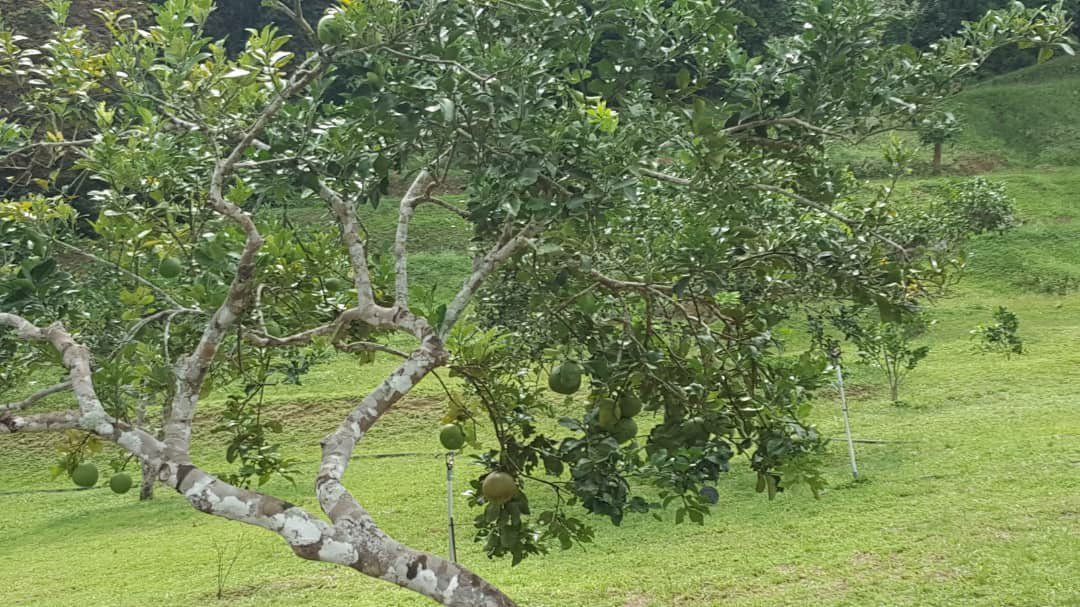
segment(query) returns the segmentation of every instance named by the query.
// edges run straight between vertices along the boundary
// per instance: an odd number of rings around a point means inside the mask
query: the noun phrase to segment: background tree
[[[737,10],[714,2],[345,2],[315,28],[303,18],[302,2],[273,3],[318,50],[299,58],[273,26],[253,31],[235,56],[206,36],[211,0],[165,0],[148,24],[111,11],[100,14],[113,42],[99,49],[80,27],[64,27],[68,3],[52,1],[57,38],[38,50],[11,35],[0,69],[27,91],[2,123],[4,164],[37,175],[0,205],[4,344],[20,357],[66,369],[67,380],[2,409],[0,433],[78,429],[117,444],[202,511],[276,532],[302,558],[342,564],[450,605],[512,605],[511,598],[456,563],[403,546],[383,532],[342,481],[355,446],[372,426],[424,377],[447,365],[467,386],[465,399],[451,395],[448,419],[490,426],[498,444],[477,457],[487,470],[473,481],[477,532],[491,554],[515,558],[590,539],[593,532],[572,507],[612,519],[673,507],[676,520],[701,521],[717,494],[712,486],[736,454],[745,454],[769,496],[800,482],[817,491],[821,436],[804,421],[814,390],[828,381],[820,352],[784,357],[774,329],[793,314],[825,301],[874,305],[885,315],[903,314],[956,268],[946,243],[918,239],[920,215],[907,217],[885,190],[867,193],[827,152],[828,144],[907,124],[932,108],[998,46],[1030,41],[1061,49],[1068,22],[1061,11],[1010,6],[924,52],[884,43],[890,16],[867,0],[805,2],[795,8],[801,28],[754,58],[739,47]],[[273,448],[274,428],[251,410],[270,381],[296,381],[331,348],[369,361],[373,355],[399,357],[400,366],[357,402],[325,440],[314,490],[326,519],[258,490],[269,476],[292,474]],[[419,212],[455,213],[472,224],[476,256],[460,287],[444,301],[421,301],[409,272],[410,221]],[[216,387],[231,396],[220,434],[235,472],[215,477],[191,460],[190,441],[200,399]],[[396,171],[409,174],[391,250],[376,257],[362,227],[366,205],[380,204]],[[499,326],[499,269],[529,297],[523,331]],[[338,225],[298,227],[265,208],[323,203]],[[28,414],[41,395],[69,390],[78,408]],[[93,211],[83,219],[93,238],[79,237],[71,203],[86,182]],[[466,183],[466,203],[462,208],[437,197],[451,171]],[[486,300],[497,326],[481,329],[468,306],[491,281]],[[534,513],[528,497],[550,491],[550,506]],[[655,498],[635,493],[641,484],[659,487]],[[163,418],[160,437],[145,423]],[[154,409],[138,423],[140,402]]]
[[[906,315],[898,322],[883,322],[875,317],[846,310],[834,317],[833,322],[844,334],[845,338],[856,346],[859,358],[865,363],[879,369],[884,373],[889,389],[890,400],[895,404],[899,402],[899,386],[908,375],[929,353],[929,346],[914,346],[912,342],[925,333],[932,323],[923,315]]]
[[[955,138],[962,132],[962,128],[954,115],[950,112],[941,112],[923,119],[920,123],[918,130],[922,143],[933,146],[932,172],[936,175],[941,173],[942,167],[944,144]]]

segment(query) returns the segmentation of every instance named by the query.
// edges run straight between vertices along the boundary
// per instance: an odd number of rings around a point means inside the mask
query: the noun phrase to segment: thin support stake
[[[842,368],[840,362],[840,352],[838,347],[831,352],[831,356],[837,375],[837,384],[841,400],[843,416],[852,472],[854,480],[858,480],[858,471],[854,443],[852,436],[848,409],[844,387]]]
[[[447,497],[449,544],[449,555],[452,562],[457,562],[456,553],[455,531],[453,510],[454,502],[453,477],[454,455],[454,451],[449,451],[446,455],[447,483]]]

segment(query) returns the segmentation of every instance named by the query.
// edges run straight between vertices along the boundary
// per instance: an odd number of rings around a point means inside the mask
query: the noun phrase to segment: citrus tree
[[[76,430],[116,444],[199,510],[277,533],[302,558],[341,564],[450,605],[513,605],[511,598],[460,565],[400,544],[383,532],[342,480],[354,448],[375,423],[425,377],[446,366],[466,390],[450,399],[442,440],[456,447],[483,423],[497,439],[476,457],[487,469],[473,481],[477,533],[491,555],[515,558],[588,540],[594,531],[579,510],[619,521],[628,514],[674,509],[676,520],[700,521],[718,495],[713,483],[743,453],[769,496],[800,482],[818,490],[821,437],[804,420],[827,363],[819,354],[785,355],[773,331],[792,313],[825,300],[876,306],[886,314],[902,314],[952,267],[939,248],[906,237],[912,228],[885,190],[868,192],[828,152],[831,144],[911,123],[1000,46],[1022,42],[1068,51],[1062,11],[1014,6],[991,14],[926,52],[881,43],[891,17],[870,0],[814,0],[796,5],[797,31],[752,57],[740,48],[741,15],[722,0],[345,1],[315,24],[304,19],[300,0],[268,3],[290,18],[319,51],[296,57],[273,27],[251,32],[238,55],[203,35],[212,0],[165,0],[148,23],[101,11],[113,42],[96,48],[79,27],[63,27],[69,2],[52,0],[55,39],[36,49],[12,32],[1,35],[0,76],[24,93],[0,121],[6,188],[0,219],[0,343],[19,368],[3,370],[4,387],[18,385],[22,370],[65,369],[63,382],[0,407],[0,433]],[[254,413],[269,379],[295,381],[332,351],[400,359],[399,367],[342,413],[341,424],[322,440],[321,464],[311,484],[325,518],[259,490],[270,477],[297,474],[267,438],[281,428]],[[454,213],[470,223],[475,257],[462,285],[442,301],[418,298],[409,270],[410,223],[417,213]],[[190,444],[201,398],[216,386],[231,393],[216,433],[236,473],[214,477],[191,459]],[[371,248],[362,219],[400,173],[411,184],[399,199],[394,244],[378,255]],[[337,225],[296,225],[266,208],[323,204]],[[456,205],[437,196],[449,175],[465,185],[465,203]],[[75,408],[32,412],[46,395],[70,392]],[[76,456],[65,459],[76,481],[96,482]]]

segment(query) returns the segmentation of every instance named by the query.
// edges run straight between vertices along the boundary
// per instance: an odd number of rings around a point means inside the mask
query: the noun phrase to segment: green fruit
[[[631,440],[636,437],[638,430],[636,422],[631,418],[623,418],[617,422],[612,430],[612,434],[619,443],[623,443]]]
[[[159,268],[159,272],[162,277],[169,279],[173,279],[180,275],[182,268],[182,262],[178,259],[174,257],[167,257],[161,261]]]
[[[627,418],[635,416],[640,413],[643,407],[642,401],[634,395],[629,393],[626,393],[621,396],[618,402],[621,415],[623,418]]]
[[[482,493],[487,500],[500,503],[508,501],[516,495],[518,490],[515,480],[510,474],[499,471],[488,474],[485,478],[481,486]]]
[[[326,290],[332,292],[339,292],[348,288],[348,283],[340,278],[330,278],[323,281],[323,284]]]
[[[697,444],[708,440],[710,432],[704,419],[700,417],[694,417],[684,423],[681,428],[681,436],[688,444]]]
[[[576,363],[568,362],[557,366],[551,373],[549,377],[549,388],[555,392],[562,394],[569,395],[574,393],[581,387],[581,378],[583,371],[582,367]]]
[[[456,424],[447,424],[442,427],[439,437],[443,447],[449,450],[456,450],[461,448],[465,444],[466,440],[465,434],[462,428]]]
[[[341,43],[347,33],[344,24],[338,14],[332,13],[324,16],[320,19],[317,25],[317,37],[323,44],[330,45],[335,45]]]
[[[597,422],[603,429],[611,430],[619,420],[619,409],[614,401],[607,399],[601,399],[598,404],[598,409]]]
[[[99,476],[99,472],[95,465],[88,463],[83,463],[75,468],[71,475],[72,480],[77,486],[84,487],[92,487],[97,483]]]
[[[124,494],[132,487],[132,479],[128,474],[120,472],[114,475],[110,478],[109,485],[113,492],[119,494]]]

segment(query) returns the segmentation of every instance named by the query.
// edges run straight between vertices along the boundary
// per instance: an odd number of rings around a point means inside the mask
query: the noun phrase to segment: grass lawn
[[[470,536],[471,511],[458,496],[459,559],[528,607],[766,606],[805,605],[1080,606],[1080,340],[1080,169],[1030,169],[991,176],[1008,183],[1024,224],[1006,234],[981,237],[975,244],[966,281],[933,310],[940,322],[928,338],[932,353],[901,389],[904,406],[888,404],[885,385],[873,370],[855,366],[848,382],[855,436],[887,442],[857,446],[862,480],[852,483],[843,443],[835,443],[826,462],[830,488],[817,501],[805,491],[784,492],[772,503],[753,491],[754,477],[739,464],[720,484],[721,501],[703,527],[631,516],[619,529],[598,518],[595,544],[524,561],[519,567],[486,558]],[[5,436],[0,442],[0,605],[67,606],[223,605],[388,607],[430,604],[415,595],[340,567],[299,560],[277,536],[198,513],[164,487],[150,504],[103,489],[73,491],[68,480],[48,478],[55,436]],[[443,409],[438,386],[427,380],[364,439],[345,481],[386,531],[416,548],[446,553],[445,469],[434,434]],[[335,426],[350,405],[394,366],[387,358],[362,367],[343,357],[314,370],[300,386],[280,387],[271,394],[272,415],[291,418],[283,443],[285,452],[304,461],[297,486],[274,480],[268,491],[318,511],[309,481],[315,474],[319,438]],[[457,219],[441,210],[425,209],[413,224],[419,246],[413,253],[415,274],[428,284],[453,285],[467,268],[468,234],[442,238]],[[1019,314],[1027,355],[1009,359],[974,353],[968,332],[1002,304]],[[196,428],[195,459],[212,471],[224,469],[223,451],[208,435],[221,394],[207,401]],[[828,436],[841,437],[842,423],[834,394],[824,393],[813,416]],[[383,244],[393,209],[383,207],[369,217],[373,240]],[[479,470],[460,457],[457,491]],[[225,566],[237,558],[217,602],[219,557]],[[1055,78],[1075,84],[1072,64],[1056,64]],[[991,83],[995,87],[1019,85],[1011,80]]]

